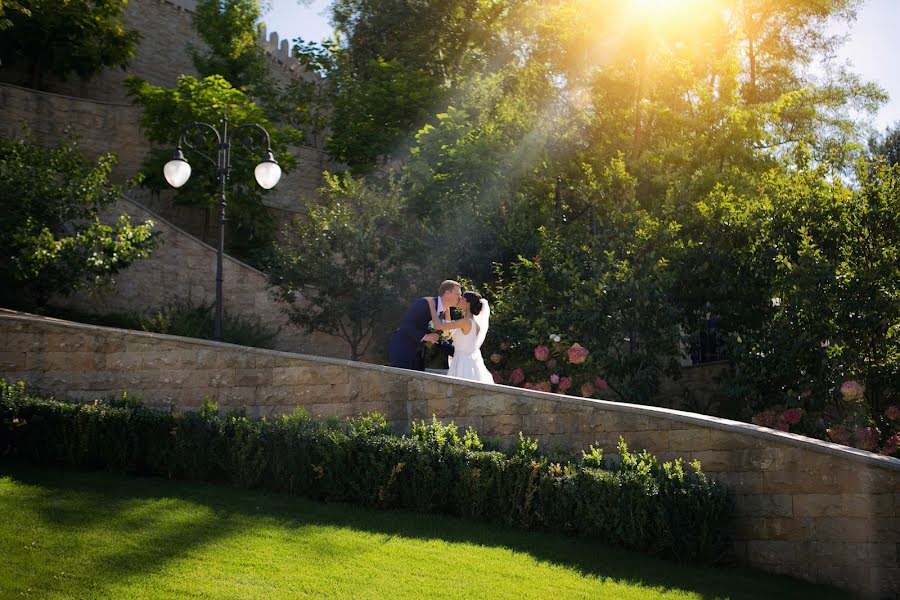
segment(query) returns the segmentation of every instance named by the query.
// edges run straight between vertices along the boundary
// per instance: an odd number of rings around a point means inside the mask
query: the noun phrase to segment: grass
[[[298,498],[205,484],[36,467],[8,461],[0,463],[0,598],[303,598],[581,598],[627,600],[642,598],[844,598],[839,591],[750,570],[682,565],[608,547],[591,540],[504,529],[440,516],[373,510],[350,505],[319,503]]]

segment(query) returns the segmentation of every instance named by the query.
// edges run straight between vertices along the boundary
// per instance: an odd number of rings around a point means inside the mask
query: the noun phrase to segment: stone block
[[[234,406],[253,405],[257,404],[256,391],[256,387],[244,387],[234,386],[222,390],[219,395],[220,401],[220,405],[229,406]]]
[[[874,594],[878,594],[885,598],[890,598],[892,593],[896,599],[900,585],[900,567],[896,566],[890,567],[885,566],[883,567],[877,565],[869,567],[869,590]]]
[[[690,460],[699,460],[701,463],[701,468],[705,473],[738,472],[753,471],[741,459],[740,452],[748,452],[746,451],[727,451],[709,450],[709,451],[690,452]]]
[[[313,366],[295,366],[289,367],[277,366],[272,368],[272,384],[278,386],[289,385],[316,385],[349,384],[349,378],[345,367],[326,365],[317,365]]]
[[[735,506],[735,514],[739,517],[755,516],[760,517],[793,517],[792,496],[788,495],[753,494],[748,495],[738,494],[734,494]]]
[[[736,520],[735,538],[745,540],[761,540],[780,541],[803,542],[809,539],[810,532],[815,522],[811,519],[802,519],[786,517],[768,517],[746,516]]]
[[[142,353],[128,351],[110,353],[106,355],[105,368],[109,370],[129,371],[142,368],[143,360]]]
[[[94,348],[93,340],[91,335],[84,333],[69,332],[59,333],[47,333],[47,339],[45,352],[93,352]]]
[[[460,415],[480,416],[510,414],[519,414],[516,410],[511,410],[510,405],[511,397],[505,394],[493,394],[479,390],[481,394],[468,397],[461,400],[457,400],[452,410],[459,411]]]
[[[793,542],[777,541],[747,541],[747,557],[752,564],[762,565],[781,564],[794,564],[797,560],[797,544]]]
[[[748,495],[755,494],[762,494],[769,491],[764,489],[764,474],[755,471],[731,472],[716,472],[712,478],[726,486],[728,490],[736,494]]]
[[[0,349],[0,372],[5,373],[21,371],[26,370],[27,358],[27,353],[24,351],[8,351]],[[0,346],[0,348],[5,348],[8,346]]]
[[[247,387],[268,386],[272,384],[272,374],[270,369],[250,368],[239,368],[235,370],[235,385],[241,387]]]
[[[714,429],[708,429],[710,449],[725,451],[730,450],[743,450],[763,448],[768,447],[767,440],[760,438],[731,431],[727,431]]]
[[[475,415],[480,421],[481,429],[476,429],[482,437],[501,436],[507,436],[516,435],[520,432],[528,430],[521,415],[495,415],[482,417]]]
[[[701,428],[692,428],[688,429],[673,429],[669,431],[669,446],[673,451],[686,453],[714,449],[711,445],[709,430]]]
[[[216,368],[225,369],[242,369],[255,368],[256,362],[255,352],[251,351],[233,350],[228,350],[222,349],[216,354],[215,365]]]
[[[182,357],[182,351],[174,349],[146,352],[141,354],[141,367],[147,369],[175,369],[184,368]]]
[[[267,369],[272,368],[275,364],[275,358],[273,355],[266,353],[260,353],[252,355],[254,360],[253,367],[260,369]]]
[[[794,494],[794,510],[796,516],[805,517],[846,517],[893,516],[893,497],[888,494],[871,495],[867,494]]]
[[[41,334],[30,332],[14,332],[12,333],[5,333],[0,340],[2,340],[3,348],[7,350],[23,351],[29,353],[39,353],[47,351],[47,337]]]
[[[461,410],[460,406],[461,402],[466,405],[471,400],[467,399],[462,401],[457,398],[431,398],[426,400],[427,412],[431,415],[440,419],[449,419],[454,417],[483,414],[476,411],[474,413],[466,408]]]
[[[815,526],[812,531],[812,541],[819,542],[846,542],[859,543],[873,541],[877,539],[873,530],[873,520],[855,517],[818,517],[814,519]]]

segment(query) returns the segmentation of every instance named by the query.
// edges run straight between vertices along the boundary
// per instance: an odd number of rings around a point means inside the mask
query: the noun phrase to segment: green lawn
[[[681,565],[607,547],[584,539],[516,531],[443,517],[366,509],[349,505],[324,503],[212,485],[33,467],[0,461],[0,598],[298,598],[307,596],[337,598],[582,598],[626,600],[633,598],[840,598],[837,591],[753,571]]]

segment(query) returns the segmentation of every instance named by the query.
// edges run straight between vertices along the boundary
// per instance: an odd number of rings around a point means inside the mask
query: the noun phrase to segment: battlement
[[[281,39],[278,33],[274,31],[270,33],[267,32],[267,27],[265,23],[260,23],[258,31],[257,43],[269,53],[274,58],[284,63],[286,63],[291,71],[296,71],[290,63],[291,59],[291,52],[290,41],[287,39]],[[174,6],[182,10],[192,13],[196,12],[197,0],[161,0],[164,2]]]

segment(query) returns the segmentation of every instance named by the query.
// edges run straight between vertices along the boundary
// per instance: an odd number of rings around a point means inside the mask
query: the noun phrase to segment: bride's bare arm
[[[455,321],[449,320],[443,323],[439,317],[435,305],[432,304],[431,299],[427,299],[431,313],[433,328],[437,331],[447,331],[455,329],[463,329],[463,321]],[[449,308],[446,309],[449,315]]]

